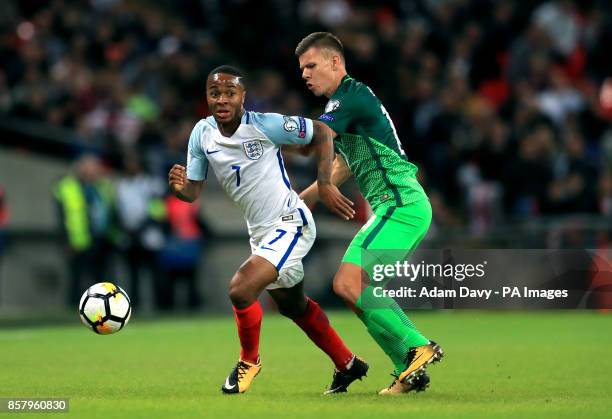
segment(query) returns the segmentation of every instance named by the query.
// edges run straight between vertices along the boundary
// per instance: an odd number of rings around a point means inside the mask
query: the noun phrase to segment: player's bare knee
[[[236,273],[232,279],[229,284],[229,296],[232,303],[235,307],[239,308],[243,308],[247,307],[255,301],[256,297],[253,297],[253,293],[248,288],[245,283],[244,278],[240,273]]]
[[[334,293],[345,300],[350,299],[351,292],[350,287],[350,283],[345,276],[339,275],[335,275],[333,282],[333,287]]]
[[[235,287],[231,287],[229,291],[229,297],[234,307],[241,309],[247,307],[252,304],[256,300],[252,296],[252,294],[247,290],[243,287],[237,286]]]

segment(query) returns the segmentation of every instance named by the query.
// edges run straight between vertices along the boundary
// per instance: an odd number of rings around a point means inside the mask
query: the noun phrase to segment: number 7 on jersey
[[[240,166],[238,165],[233,165],[230,167],[234,170],[236,170],[236,185],[237,187],[240,186]]]

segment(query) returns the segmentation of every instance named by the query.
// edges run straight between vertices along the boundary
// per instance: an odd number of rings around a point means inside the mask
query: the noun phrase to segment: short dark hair
[[[222,65],[215,68],[209,72],[208,77],[209,77],[214,74],[218,74],[220,73],[233,75],[239,77],[245,77],[246,75],[242,70],[237,67],[230,65]]]
[[[328,48],[338,52],[343,59],[344,57],[344,49],[342,44],[338,37],[329,32],[314,32],[302,39],[298,44],[295,50],[295,53],[298,57],[305,53],[310,47]]]

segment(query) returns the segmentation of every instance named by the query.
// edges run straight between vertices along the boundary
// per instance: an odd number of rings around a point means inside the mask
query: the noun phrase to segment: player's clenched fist
[[[187,182],[186,170],[184,166],[176,164],[172,166],[169,172],[168,177],[169,186],[173,192],[180,192],[184,189]]]

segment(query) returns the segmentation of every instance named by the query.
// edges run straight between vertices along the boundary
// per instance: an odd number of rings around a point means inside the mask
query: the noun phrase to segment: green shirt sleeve
[[[325,108],[325,112],[319,117],[320,121],[326,124],[338,134],[346,133],[352,125],[353,127],[360,117],[362,117],[361,112],[355,105],[355,102],[350,100],[347,94],[340,98],[334,98],[330,99]]]
[[[367,126],[372,120],[373,116],[372,111],[378,107],[375,97],[368,91],[357,90],[351,87],[342,85],[338,90],[326,104],[324,113],[319,118],[320,121],[325,123],[338,134],[353,133],[357,133],[357,127],[363,125]]]

